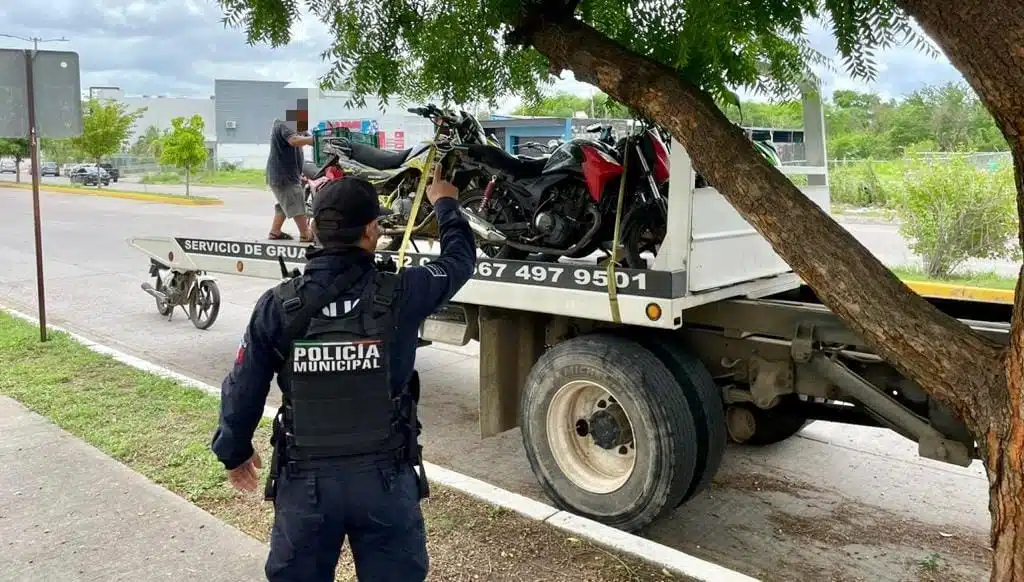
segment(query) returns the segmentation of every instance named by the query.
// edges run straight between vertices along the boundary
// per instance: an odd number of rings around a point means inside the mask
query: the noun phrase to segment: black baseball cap
[[[320,230],[329,230],[334,233],[357,237],[368,224],[378,217],[392,214],[391,210],[380,206],[378,195],[372,184],[364,179],[356,177],[344,177],[325,184],[313,197],[312,209],[314,218]]]

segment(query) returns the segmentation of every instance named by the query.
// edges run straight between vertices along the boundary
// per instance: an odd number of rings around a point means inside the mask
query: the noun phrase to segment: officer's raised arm
[[[421,320],[426,318],[461,289],[473,275],[476,263],[476,242],[467,220],[460,211],[457,199],[458,191],[454,185],[444,180],[439,163],[435,168],[433,180],[427,192],[427,196],[435,210],[439,226],[440,254],[436,259],[422,266],[403,269],[403,286],[408,291],[402,318]]]

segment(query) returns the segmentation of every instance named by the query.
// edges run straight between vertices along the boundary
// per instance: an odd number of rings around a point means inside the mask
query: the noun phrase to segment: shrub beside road
[[[51,332],[47,343],[39,343],[38,328],[0,311],[0,392],[13,398],[169,490],[261,541],[267,542],[273,515],[271,503],[262,501],[262,487],[256,494],[243,494],[232,489],[225,480],[223,468],[207,448],[218,417],[218,399],[210,394],[130,367],[92,351],[62,333]],[[431,559],[431,580],[586,580],[594,582],[688,580],[636,560],[621,556],[509,511],[482,503],[452,490],[432,484],[431,498],[423,502]],[[265,479],[270,458],[268,421],[263,420],[254,438],[264,464],[260,479]],[[354,580],[350,556],[346,550],[338,569],[336,580]]]
[[[232,170],[223,170],[212,172],[201,172],[194,175],[191,179],[191,184],[236,187],[264,188],[266,184],[264,170],[234,169]],[[145,184],[185,184],[184,177],[178,172],[147,173],[141,178],[140,183]]]

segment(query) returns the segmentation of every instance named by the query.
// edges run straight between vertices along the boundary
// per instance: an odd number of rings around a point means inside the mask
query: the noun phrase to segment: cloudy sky
[[[312,18],[296,25],[291,45],[276,50],[248,46],[241,31],[225,28],[220,21],[222,14],[214,0],[50,0],[44,9],[26,0],[10,0],[0,5],[0,34],[47,39],[65,38],[69,41],[42,43],[39,48],[76,51],[80,55],[83,89],[92,86],[119,86],[129,95],[210,96],[215,78],[286,80],[310,85],[326,70],[318,55],[329,44],[324,26]],[[878,54],[879,71],[877,81],[869,87],[885,96],[899,97],[927,84],[958,80],[962,78],[943,56],[935,60],[909,46]],[[809,31],[813,46],[828,55],[835,55],[834,41],[828,31],[817,25]],[[837,88],[865,88],[843,75],[825,74],[826,94]],[[587,94],[595,89],[572,80],[570,73],[567,80],[556,83],[556,88]],[[0,35],[0,48],[26,48],[32,43]],[[514,102],[505,102],[503,109],[514,106]]]

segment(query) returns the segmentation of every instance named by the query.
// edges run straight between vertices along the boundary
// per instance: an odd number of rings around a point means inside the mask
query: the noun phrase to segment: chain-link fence
[[[1003,164],[1012,164],[1011,152],[916,152],[912,155],[919,159],[924,159],[936,162],[942,162],[957,159],[963,159],[979,168],[986,169],[993,171],[997,169]],[[869,160],[859,158],[829,159],[829,166],[840,166],[860,164]],[[878,162],[908,160],[912,159],[911,155],[891,160],[872,160]]]

